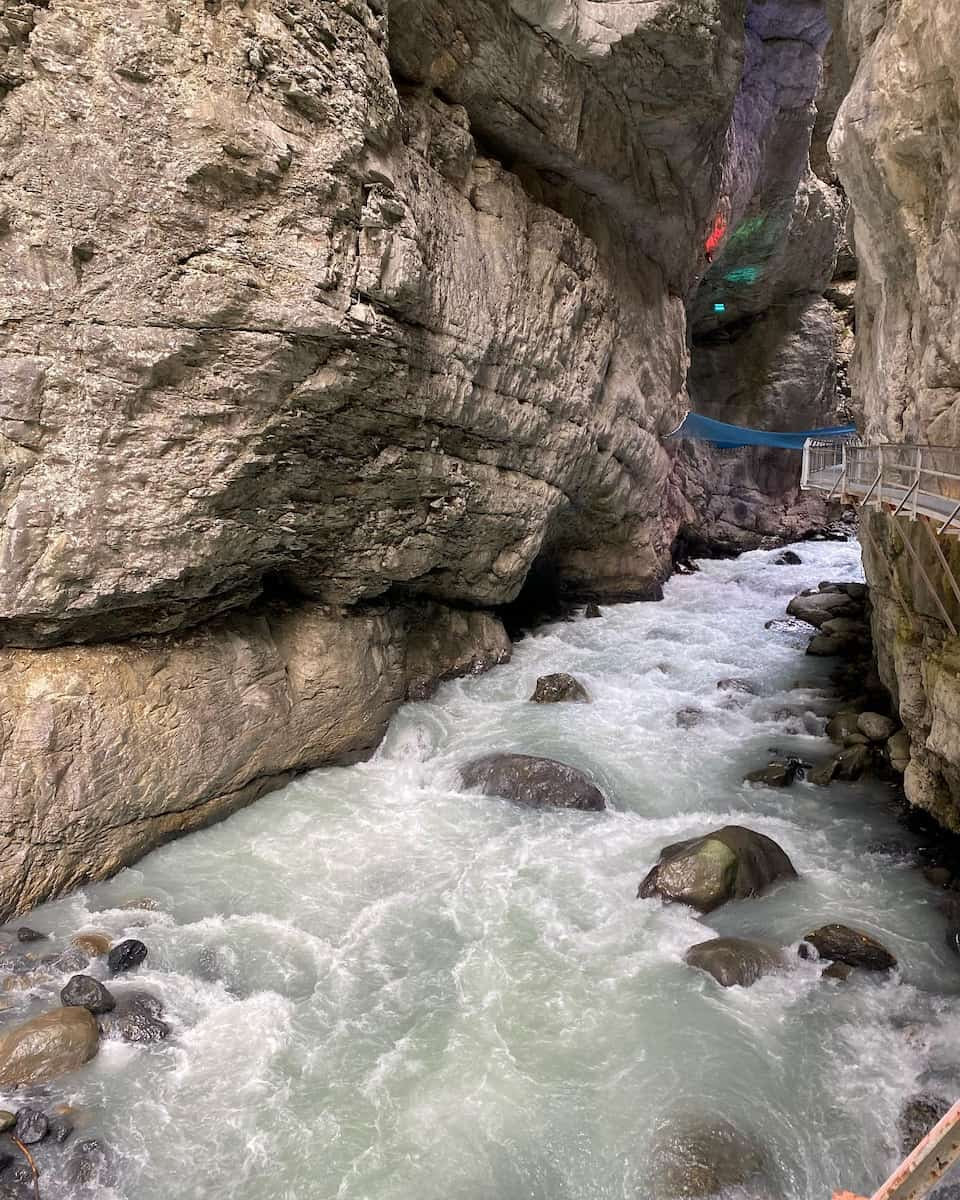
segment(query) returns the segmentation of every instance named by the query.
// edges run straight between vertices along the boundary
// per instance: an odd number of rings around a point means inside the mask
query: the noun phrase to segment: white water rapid
[[[781,792],[742,784],[743,773],[768,762],[770,748],[822,762],[831,663],[806,657],[804,633],[764,628],[798,590],[824,579],[861,579],[857,544],[798,544],[802,566],[775,566],[776,552],[757,552],[669,581],[665,601],[606,608],[602,619],[553,624],[518,643],[510,666],[442,686],[433,700],[404,707],[372,762],[314,772],[220,824],[153,853],[136,868],[32,913],[29,922],[65,942],[81,928],[143,938],[150,955],[136,982],[162,997],[173,1033],[151,1048],[108,1043],[85,1070],[45,1090],[85,1113],[83,1136],[101,1136],[115,1156],[116,1183],[96,1196],[148,1200],[649,1200],[649,1147],[657,1122],[676,1110],[723,1114],[759,1138],[776,1164],[777,1195],[785,1200],[828,1200],[835,1187],[871,1192],[895,1162],[899,1106],[930,1070],[949,1083],[958,1075],[960,965],[947,951],[931,885],[895,854],[867,850],[880,839],[912,842],[885,804],[888,785],[796,785]],[[663,845],[735,821],[772,836],[790,855],[802,878],[699,919],[690,909],[635,899],[637,886]],[[760,935],[794,946],[807,930],[832,918],[877,935],[901,960],[893,975],[824,982],[812,961],[744,988],[725,989],[681,961],[686,948],[717,933]],[[459,790],[457,765],[500,749],[553,756],[586,770],[609,798],[606,813],[536,812]],[[573,672],[591,692],[592,704],[536,705],[527,702],[539,674]],[[717,680],[733,676],[754,681],[758,696],[718,691]],[[679,728],[674,714],[688,705],[707,711],[702,725]],[[160,902],[155,913],[118,907],[145,893]],[[43,1200],[80,1196],[51,1176]]]

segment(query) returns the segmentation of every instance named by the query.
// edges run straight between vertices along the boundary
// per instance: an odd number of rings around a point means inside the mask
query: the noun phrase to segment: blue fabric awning
[[[780,432],[759,430],[727,424],[695,413],[688,413],[679,427],[664,439],[668,441],[685,439],[705,441],[719,448],[736,448],[748,446],[770,446],[801,451],[807,438],[828,439],[841,439],[855,436],[857,431],[854,425],[835,426],[796,432]]]

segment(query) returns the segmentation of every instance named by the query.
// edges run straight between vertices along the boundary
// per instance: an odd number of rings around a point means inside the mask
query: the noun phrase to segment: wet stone
[[[15,1132],[20,1141],[27,1145],[32,1145],[40,1142],[47,1136],[49,1129],[49,1122],[45,1113],[40,1109],[28,1106],[18,1109]]]
[[[466,788],[478,788],[484,795],[504,798],[532,808],[566,808],[587,811],[600,811],[606,807],[603,795],[582,772],[566,764],[549,759],[519,754],[493,754],[474,761],[461,768],[461,777]]]
[[[705,718],[705,714],[703,710],[695,707],[687,707],[679,710],[676,714],[676,725],[682,728],[691,728],[702,723]]]
[[[885,971],[896,967],[898,961],[883,945],[866,933],[837,923],[827,925],[805,934],[804,940],[814,946],[821,958],[841,962],[853,967],[876,971]]]
[[[919,1095],[911,1098],[903,1108],[898,1123],[900,1138],[901,1153],[905,1158],[949,1111],[950,1103],[940,1097]]]
[[[584,617],[590,619],[600,618],[602,615],[600,608],[596,603],[588,603],[584,610]]]
[[[717,682],[717,689],[726,692],[738,693],[752,695],[758,695],[758,687],[751,680],[740,678],[724,678]]]
[[[109,952],[108,959],[108,965],[112,975],[132,970],[141,965],[146,958],[148,953],[146,945],[137,939],[129,939],[120,943]]]
[[[16,1114],[7,1110],[0,1110],[0,1133],[8,1132],[16,1123]]]
[[[879,742],[886,742],[898,729],[897,723],[881,714],[873,712],[865,712],[859,715],[858,728],[861,733],[872,741]]]
[[[75,1128],[73,1121],[68,1116],[52,1116],[49,1121],[49,1136],[55,1143],[61,1145],[67,1141],[73,1133]]]
[[[801,565],[803,560],[797,553],[791,550],[786,550],[774,560],[774,565]]]
[[[574,677],[566,673],[556,673],[539,677],[530,701],[539,703],[578,702],[589,702],[589,695],[581,683]]]
[[[17,929],[17,938],[20,943],[30,943],[48,939],[48,935],[35,930],[29,927],[24,926]]]
[[[89,1188],[111,1186],[115,1178],[115,1171],[105,1144],[99,1139],[85,1139],[74,1147],[67,1165],[66,1174],[68,1182],[74,1186]]]
[[[748,773],[745,777],[745,782],[777,788],[789,787],[796,779],[800,768],[794,763],[774,762],[765,767]]]
[[[100,933],[82,933],[71,939],[71,946],[93,957],[101,957],[108,954],[111,946],[111,940],[108,935]]]
[[[61,990],[60,996],[62,1004],[67,1007],[74,1006],[84,1007],[96,1015],[107,1013],[115,1007],[116,1002],[110,991],[97,980],[87,975],[74,975]]]
[[[853,969],[849,964],[838,962],[832,962],[821,972],[821,977],[843,981],[847,980],[852,973]]]

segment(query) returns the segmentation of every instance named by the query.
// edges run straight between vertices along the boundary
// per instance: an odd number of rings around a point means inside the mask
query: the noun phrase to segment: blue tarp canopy
[[[853,425],[835,426],[798,432],[780,432],[759,430],[728,424],[694,413],[688,413],[679,427],[666,437],[666,441],[686,439],[705,441],[716,447],[729,449],[750,446],[768,446],[802,451],[806,439],[840,439],[854,436],[857,428]]]

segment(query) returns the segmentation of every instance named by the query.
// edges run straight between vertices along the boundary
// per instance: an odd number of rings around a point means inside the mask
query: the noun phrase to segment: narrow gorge
[[[0,0],[0,919],[0,1200],[157,1198],[428,1200],[654,1200],[711,1195],[816,1200],[844,1187],[875,1188],[954,1096],[960,899],[960,553],[951,527],[910,535],[902,506],[849,505],[801,485],[801,453],[769,444],[728,448],[674,435],[689,412],[745,429],[793,433],[852,423],[866,446],[932,447],[947,501],[960,503],[960,18],[941,0]],[[671,883],[701,851],[713,866],[704,906]],[[49,1020],[66,1022],[60,1071],[38,1067]],[[3,1139],[39,1147],[37,1181]]]

